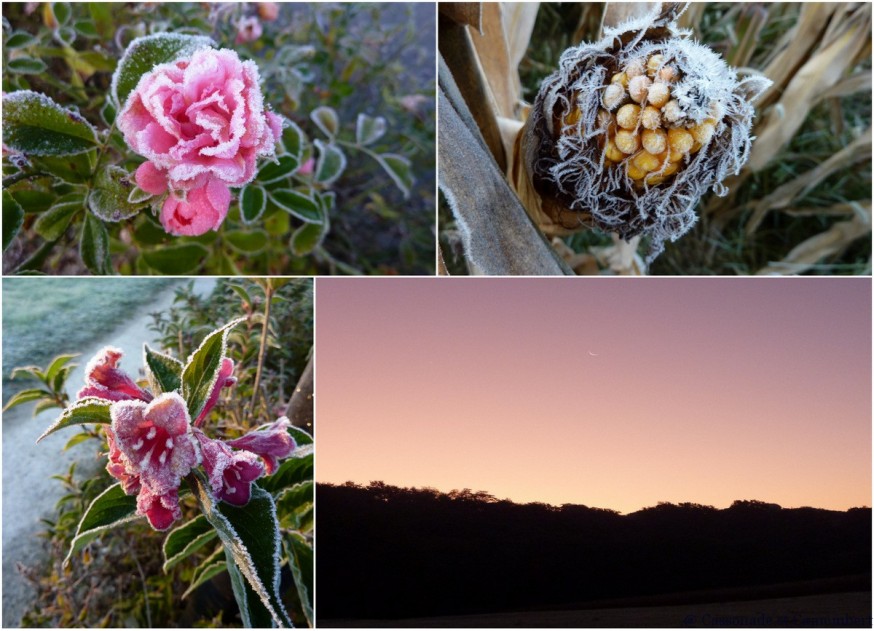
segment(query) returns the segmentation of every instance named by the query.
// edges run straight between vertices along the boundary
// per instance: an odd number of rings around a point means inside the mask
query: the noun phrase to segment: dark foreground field
[[[635,607],[486,614],[393,620],[363,620],[359,619],[319,620],[319,627],[471,628],[581,627],[604,628],[641,627],[736,628],[793,628],[870,628],[872,623],[871,592],[852,592],[789,598],[649,607]]]

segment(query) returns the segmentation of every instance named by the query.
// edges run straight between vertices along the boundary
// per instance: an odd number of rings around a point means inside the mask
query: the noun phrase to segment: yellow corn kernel
[[[641,151],[633,156],[631,163],[639,169],[648,172],[657,171],[661,165],[661,162],[657,156],[645,151]]]
[[[571,111],[566,114],[563,119],[563,126],[575,126],[579,121],[581,117],[581,113],[578,108],[574,107]]]
[[[634,180],[641,180],[647,175],[646,171],[640,169],[630,162],[627,164],[626,171],[628,177]]]
[[[628,92],[632,99],[638,103],[641,103],[646,100],[649,89],[652,83],[648,77],[644,76],[637,76],[630,80],[628,86]]]
[[[648,104],[643,110],[640,115],[640,124],[647,129],[652,130],[660,128],[661,124],[661,114],[658,109]]]
[[[629,62],[624,71],[627,77],[630,79],[644,74],[645,70],[644,62],[640,57]]]
[[[678,101],[671,99],[663,106],[662,111],[663,115],[666,121],[675,123],[682,119],[683,115],[679,105]]]
[[[679,128],[669,129],[667,135],[668,144],[672,152],[677,152],[681,154],[684,154],[689,152],[694,142],[694,139],[691,133],[687,130]]]
[[[620,72],[613,75],[611,79],[611,84],[619,84],[624,88],[628,86],[628,77],[624,72]]]
[[[658,185],[664,182],[667,179],[664,177],[659,175],[651,174],[646,177],[644,181],[647,185],[654,186]]]
[[[617,132],[614,138],[614,143],[619,150],[625,154],[631,154],[638,150],[640,146],[640,139],[638,135],[632,131],[621,129],[617,131]]]
[[[670,83],[674,81],[677,77],[677,73],[676,69],[672,66],[663,66],[658,72],[658,80],[666,83]]]
[[[658,82],[651,85],[648,91],[647,102],[657,108],[660,108],[668,102],[670,98],[670,91],[668,85],[664,83],[658,83]]]
[[[690,130],[696,142],[703,146],[710,142],[715,131],[715,125],[710,122],[705,122],[694,127]]]
[[[665,162],[664,153],[659,157],[662,162],[663,166],[658,173],[666,177],[672,175],[677,172],[679,168],[679,164],[676,162]]]
[[[702,144],[696,141],[695,140],[689,152],[690,154],[698,152],[701,148]]]
[[[615,83],[611,83],[605,90],[602,96],[602,105],[609,110],[613,110],[625,99],[626,95],[624,88],[619,84]]]
[[[663,63],[663,56],[660,54],[655,54],[650,57],[647,62],[646,67],[646,72],[649,77],[654,77]]]
[[[667,136],[664,130],[660,129],[645,129],[642,134],[642,143],[644,148],[651,154],[659,154],[664,152],[667,147]]]
[[[619,126],[630,131],[636,129],[641,111],[641,107],[634,104],[627,104],[618,109],[616,116],[616,121]]]
[[[686,154],[682,152],[671,149],[669,153],[669,161],[672,163],[678,163],[682,161]]]
[[[608,139],[605,146],[604,151],[606,158],[614,162],[618,162],[624,159],[625,155],[616,145],[613,140]]]

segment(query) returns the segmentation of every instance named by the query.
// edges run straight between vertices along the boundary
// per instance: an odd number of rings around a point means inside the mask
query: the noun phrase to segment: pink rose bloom
[[[152,395],[138,386],[126,373],[118,368],[118,364],[123,354],[120,349],[107,346],[97,353],[86,366],[85,373],[85,379],[86,385],[77,394],[77,399],[88,397],[95,397],[111,401],[130,400],[134,399],[148,402],[152,400]]]
[[[241,437],[227,442],[229,446],[255,453],[264,460],[267,474],[272,474],[278,466],[278,460],[286,458],[292,454],[296,447],[295,441],[287,431],[291,424],[287,417],[283,417],[275,422],[261,429],[248,433]]]
[[[210,485],[217,499],[235,505],[241,506],[247,504],[251,496],[251,484],[264,473],[264,467],[256,454],[246,451],[233,451],[222,441],[210,439],[199,430],[195,430],[195,436],[200,443],[203,466],[207,473]]]
[[[261,24],[257,17],[244,17],[239,20],[237,24],[237,35],[235,41],[236,44],[251,42],[255,41],[263,34],[263,29]]]
[[[182,479],[200,460],[190,428],[190,422],[185,401],[175,392],[160,395],[148,404],[141,401],[123,401],[114,403],[110,409],[112,438],[128,464],[128,473],[138,475],[143,489],[147,489],[155,495],[163,495],[178,488]]]
[[[253,61],[241,61],[234,51],[203,48],[190,58],[156,66],[142,77],[118,116],[118,125],[131,149],[147,159],[135,172],[139,188],[154,195],[169,194],[163,204],[160,219],[165,229],[172,234],[196,236],[217,228],[226,216],[231,198],[228,188],[242,186],[255,178],[257,157],[275,157],[275,144],[282,134],[282,118],[264,109],[257,67]]]

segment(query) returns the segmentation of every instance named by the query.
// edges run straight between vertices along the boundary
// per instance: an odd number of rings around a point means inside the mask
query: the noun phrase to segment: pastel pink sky
[[[789,507],[810,506],[842,510],[871,503],[871,279],[578,279],[318,279],[317,283],[316,400],[318,481],[335,483],[380,481],[401,486],[481,490],[519,502],[573,503],[631,512],[662,501],[703,503],[722,508],[739,499],[757,499]]]

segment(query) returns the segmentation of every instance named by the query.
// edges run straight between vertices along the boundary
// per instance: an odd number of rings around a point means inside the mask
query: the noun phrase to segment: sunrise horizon
[[[319,446],[316,469],[317,482],[367,484],[374,480],[401,487],[480,491],[516,503],[577,504],[629,514],[662,502],[728,508],[735,501],[754,500],[792,508],[807,507],[839,511],[871,506],[871,283],[814,279],[775,283],[770,279],[623,279],[574,281],[543,279],[404,279],[362,288],[341,279],[320,280],[317,291],[317,407]]]

